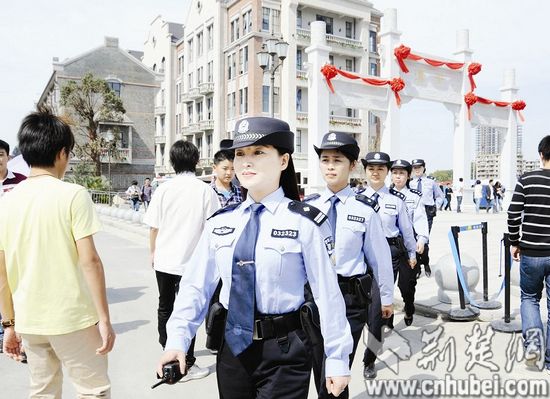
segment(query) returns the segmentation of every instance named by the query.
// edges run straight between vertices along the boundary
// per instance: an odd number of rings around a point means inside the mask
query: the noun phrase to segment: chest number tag
[[[294,239],[298,238],[298,230],[294,230],[288,229],[284,230],[272,229],[271,234],[272,237],[281,238],[290,238]]]
[[[354,215],[349,214],[347,217],[347,220],[350,221],[361,223],[364,223],[365,219],[366,218]]]
[[[397,209],[396,205],[392,204],[385,204],[385,208],[387,209],[391,209],[395,210]]]

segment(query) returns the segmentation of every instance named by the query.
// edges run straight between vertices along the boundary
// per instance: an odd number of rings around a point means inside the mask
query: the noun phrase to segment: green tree
[[[117,159],[116,144],[118,138],[116,132],[114,136],[115,140],[109,143],[106,139],[99,134],[99,127],[100,123],[121,121],[125,111],[122,101],[110,87],[104,79],[96,78],[92,73],[85,74],[80,82],[70,81],[61,88],[61,105],[67,108],[71,123],[77,130],[81,139],[77,138],[75,148],[76,156],[83,162],[89,161],[94,165],[94,176],[101,176],[101,155],[107,151],[111,152],[113,158]]]
[[[453,177],[453,171],[451,170],[437,170],[430,174],[439,182],[448,181],[452,181]]]
[[[110,190],[110,183],[102,176],[96,176],[94,173],[94,165],[90,163],[85,162],[81,162],[74,166],[71,176],[67,178],[67,181],[80,185],[90,190],[106,191]]]

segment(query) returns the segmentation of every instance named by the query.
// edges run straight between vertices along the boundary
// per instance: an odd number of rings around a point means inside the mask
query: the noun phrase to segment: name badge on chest
[[[272,229],[271,234],[272,237],[281,238],[289,238],[294,239],[298,238],[298,230],[286,229],[282,230],[278,229]]]
[[[385,204],[385,208],[387,209],[391,209],[396,210],[396,208],[397,208],[395,204]]]
[[[361,223],[364,223],[365,219],[364,217],[353,215],[349,214],[347,217],[347,220],[350,221]]]
[[[231,227],[225,226],[221,227],[218,227],[213,229],[212,233],[216,235],[222,236],[232,234],[235,230],[236,229]]]

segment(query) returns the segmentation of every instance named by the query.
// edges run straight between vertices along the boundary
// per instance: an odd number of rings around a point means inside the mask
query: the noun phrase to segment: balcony
[[[198,132],[202,131],[201,130],[199,124],[200,123],[190,123],[189,125],[185,126],[182,128],[182,132],[185,136],[185,134],[190,134]]]
[[[297,128],[307,128],[308,126],[308,113],[306,112],[301,112],[297,111],[296,115],[297,123]]]
[[[154,137],[154,140],[155,144],[165,144],[166,142],[166,136],[164,135],[158,135]]]
[[[297,81],[297,85],[303,86],[307,86],[307,72],[303,70],[299,69],[297,69],[296,74]]]
[[[212,158],[203,158],[199,159],[199,162],[197,166],[199,169],[212,168],[214,163]]]
[[[106,149],[103,149],[101,155],[100,159],[102,163],[109,163],[113,164],[117,163],[132,164],[132,150],[129,148],[118,148],[112,152],[110,158],[109,157]]]
[[[159,105],[161,106],[155,106],[154,113],[155,111],[155,115],[162,115],[166,114],[166,107],[163,105]]]
[[[199,121],[199,126],[200,130],[204,131],[209,130],[213,130],[214,128],[214,121],[211,119],[206,119],[208,120],[203,120]]]
[[[340,116],[330,116],[329,123],[330,127],[333,127],[340,130],[349,131],[355,131],[362,127],[362,120],[359,118]]]
[[[186,103],[191,102],[196,99],[201,97],[202,95],[199,90],[199,88],[192,88],[187,92],[183,93],[181,97],[182,102]]]
[[[363,43],[359,40],[353,39],[332,34],[326,34],[327,44],[332,47],[334,51],[340,50],[346,54],[348,53],[357,55],[358,54],[362,55],[363,47]],[[296,28],[296,37],[298,44],[309,45],[311,40],[311,34],[310,30],[301,28]]]
[[[199,84],[199,92],[201,95],[205,95],[214,92],[214,83],[212,82],[205,82]]]

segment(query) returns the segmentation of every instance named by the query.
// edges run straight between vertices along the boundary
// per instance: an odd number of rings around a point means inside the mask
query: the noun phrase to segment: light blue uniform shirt
[[[420,177],[421,181],[421,187],[422,197],[424,205],[431,206],[435,206],[439,207],[444,201],[445,197],[439,186],[437,182],[431,178],[427,177],[425,174]],[[418,184],[418,177],[414,177],[410,183],[410,187],[417,190]]]
[[[411,221],[404,201],[396,196],[391,194],[387,186],[384,186],[377,191],[379,195],[378,202],[380,206],[379,214],[382,221],[382,225],[387,238],[394,238],[400,235],[403,237],[404,243],[408,253],[409,259],[415,259],[416,255],[416,242]],[[370,186],[362,193],[371,198],[376,191]]]
[[[368,205],[355,199],[356,193],[348,186],[336,194],[340,201],[336,203],[337,219],[335,233],[335,251],[336,271],[339,275],[347,277],[366,273],[365,257],[372,269],[380,290],[382,305],[391,305],[393,301],[394,281],[391,254],[385,235],[380,218],[375,210]],[[335,194],[327,188],[320,197],[307,202],[315,206],[326,214],[330,208],[330,198]]]
[[[327,376],[340,376],[349,375],[349,355],[352,350],[353,342],[346,316],[345,304],[338,285],[337,276],[329,256],[333,249],[333,243],[328,223],[318,226],[311,220],[288,209],[289,199],[284,196],[284,191],[280,188],[260,201],[265,207],[260,216],[260,227],[255,253],[256,281],[255,297],[257,310],[263,314],[282,314],[298,310],[304,302],[304,285],[308,280],[320,313],[321,329],[324,340]],[[166,350],[187,351],[191,341],[206,315],[210,299],[220,279],[223,283],[220,295],[220,302],[227,310],[231,285],[233,253],[236,244],[250,217],[250,206],[254,201],[249,195],[247,200],[233,210],[218,214],[207,221],[202,236],[188,264],[195,266],[187,268],[182,277],[173,312],[168,322]]]
[[[422,195],[414,192],[405,186],[400,192],[406,196],[405,202],[412,224],[417,237],[417,241],[426,244],[429,240],[429,233],[427,216],[424,205],[422,201]]]

